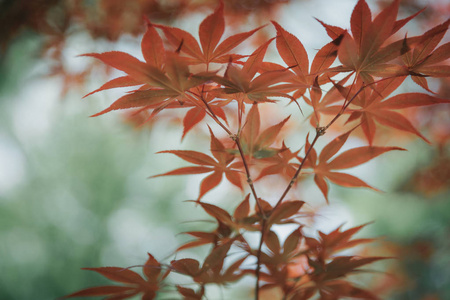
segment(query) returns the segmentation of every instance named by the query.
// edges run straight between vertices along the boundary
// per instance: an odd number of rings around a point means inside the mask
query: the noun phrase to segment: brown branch
[[[255,300],[259,300],[259,296],[260,284],[259,286],[260,280],[261,258],[262,248],[264,241],[264,237],[266,228],[266,219],[264,218],[262,219],[261,228],[261,235],[260,242],[258,248],[256,257],[257,259],[257,264],[255,272],[256,279],[255,290]]]
[[[325,134],[325,127],[317,127],[316,130],[316,134],[310,146],[306,151],[305,156],[300,164],[300,165],[296,172],[289,183],[287,187],[273,209],[274,210],[279,206],[290,190],[294,184],[298,177],[303,167],[305,162],[318,139],[321,136]]]

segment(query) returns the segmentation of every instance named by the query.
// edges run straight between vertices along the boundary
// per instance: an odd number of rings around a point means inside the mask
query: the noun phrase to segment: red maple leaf
[[[360,179],[352,175],[335,171],[336,170],[348,169],[362,164],[386,152],[393,150],[406,150],[398,147],[387,147],[365,146],[351,149],[342,153],[331,160],[330,159],[339,151],[346,141],[352,130],[337,137],[323,148],[319,156],[317,154],[313,147],[305,163],[305,167],[313,169],[314,175],[314,180],[316,184],[322,192],[328,203],[328,185],[326,179],[327,179],[336,184],[346,187],[366,187],[375,189]],[[311,147],[307,136],[306,143],[306,150]]]
[[[219,42],[224,32],[225,24],[223,13],[223,1],[221,1],[215,12],[205,18],[200,25],[199,30],[200,45],[192,35],[186,31],[182,30],[178,28],[161,25],[154,25],[162,29],[168,41],[175,47],[180,49],[182,53],[188,55],[187,61],[191,64],[205,63],[208,67],[210,63],[227,63],[231,61],[235,61],[246,56],[228,53],[260,29],[261,27],[247,32],[236,34],[227,38],[219,44]]]
[[[409,72],[413,81],[428,91],[430,91],[428,86],[427,77],[446,77],[450,76],[450,65],[444,65],[443,62],[450,58],[450,43],[447,43],[436,48],[444,36],[448,29],[450,23],[450,19],[445,22],[431,29],[421,36],[417,44],[413,50],[403,55],[402,59]]]
[[[352,93],[349,95],[355,95],[351,103],[350,108],[351,113],[347,121],[359,121],[364,132],[366,138],[370,145],[372,144],[375,136],[377,127],[376,123],[396,129],[408,132],[415,134],[427,142],[430,143],[412,124],[409,120],[396,110],[443,103],[450,103],[450,100],[444,99],[421,93],[405,93],[396,95],[387,99],[386,98],[401,85],[405,77],[390,78],[392,79],[383,80],[373,85],[371,89],[365,89],[356,95]],[[343,94],[347,94],[349,90],[343,89]]]
[[[334,40],[320,49],[315,56],[310,68],[307,53],[303,45],[298,38],[288,32],[276,22],[272,21],[277,31],[276,45],[278,52],[285,63],[293,70],[296,75],[292,77],[291,81],[296,90],[293,96],[295,98],[302,96],[307,89],[313,86],[315,80],[318,80],[319,76],[323,75],[335,60],[338,52],[338,46],[342,37],[342,34],[337,36]],[[327,77],[323,76],[320,81],[325,82],[327,81]]]
[[[241,68],[229,63],[224,76],[215,76],[211,79],[224,87],[217,90],[224,94],[232,96],[234,100],[238,101],[241,111],[243,103],[276,102],[268,97],[280,97],[289,98],[292,102],[296,102],[295,98],[288,94],[293,88],[293,84],[287,83],[293,75],[287,68],[273,70],[262,72],[263,68],[263,60],[267,49],[273,38],[262,45],[253,52],[245,62]],[[255,77],[258,72],[262,73]]]
[[[199,165],[179,168],[166,173],[153,176],[151,177],[156,177],[172,175],[202,174],[212,172],[212,173],[202,180],[200,187],[200,192],[197,201],[198,201],[209,191],[218,185],[219,185],[222,180],[223,175],[233,184],[242,190],[243,188],[241,180],[241,172],[230,165],[236,156],[229,153],[221,142],[216,138],[210,129],[211,139],[211,151],[214,157],[212,157],[200,152],[187,150],[171,150],[161,151],[157,153],[169,153],[174,154],[187,161]]]
[[[349,71],[356,72],[357,77],[363,82],[369,83],[374,81],[373,77],[390,77],[408,74],[407,69],[399,65],[391,63],[391,61],[410,50],[410,46],[416,42],[418,38],[406,38],[389,43],[387,42],[389,38],[406,24],[410,20],[422,11],[420,11],[411,16],[401,20],[396,20],[399,6],[399,0],[396,0],[382,11],[372,20],[371,12],[365,0],[359,0],[353,11],[350,22],[352,35],[346,33],[339,47],[338,57],[342,65],[333,69],[336,71],[343,72]],[[333,38],[337,32],[342,32],[342,29],[333,28],[333,31],[326,27],[329,34]]]
[[[137,273],[127,268],[114,267],[82,268],[85,270],[90,270],[98,273],[111,280],[127,284],[124,286],[113,285],[88,288],[63,297],[62,299],[77,297],[108,296],[108,299],[126,299],[141,294],[142,299],[147,300],[154,299],[159,289],[159,282],[169,275],[169,271],[161,274],[162,269],[160,264],[150,253],[148,260],[142,268],[146,279]]]

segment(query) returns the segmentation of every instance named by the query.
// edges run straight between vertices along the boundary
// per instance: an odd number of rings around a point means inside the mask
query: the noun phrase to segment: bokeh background
[[[154,152],[170,149],[197,149],[208,144],[205,125],[181,142],[182,129],[177,124],[179,116],[140,126],[137,119],[118,112],[95,118],[87,117],[99,111],[121,95],[123,90],[103,92],[82,100],[83,95],[97,88],[108,79],[118,74],[85,57],[78,57],[84,53],[117,50],[127,52],[140,58],[140,39],[145,28],[143,14],[154,22],[176,25],[195,34],[202,19],[213,10],[218,1],[148,0],[119,1],[111,0],[0,0],[0,299],[53,299],[88,286],[106,283],[99,275],[79,269],[83,267],[141,265],[149,252],[160,260],[169,259],[181,241],[187,240],[178,233],[203,226],[193,220],[206,218],[205,214],[183,200],[196,199],[200,177],[146,178],[178,167],[180,161]],[[373,266],[381,273],[371,278],[369,284],[385,299],[450,299],[450,159],[449,155],[450,115],[448,104],[409,111],[410,115],[433,144],[429,145],[415,137],[400,135],[398,140],[409,152],[387,154],[353,172],[385,192],[379,193],[369,190],[332,187],[331,204],[327,206],[317,190],[307,188],[304,192],[320,214],[313,225],[320,230],[329,231],[344,223],[348,227],[374,221],[363,230],[364,236],[379,237],[379,241],[364,251],[398,258]],[[329,41],[326,33],[314,18],[348,29],[350,16],[356,1],[225,0],[228,25],[242,31],[252,29],[273,19],[300,38],[310,54]],[[408,16],[427,4],[427,10],[407,26],[412,36],[444,21],[450,14],[450,5],[447,0],[435,1],[403,0],[400,17]],[[227,208],[233,208],[237,202],[229,201],[228,186],[222,186],[208,199],[220,202]],[[449,97],[449,86],[447,82],[433,82],[432,87],[443,97]],[[274,36],[273,27],[260,31],[260,39]],[[367,1],[374,12],[388,1]],[[406,89],[421,91],[417,86],[409,82]],[[235,189],[230,195],[242,196]]]

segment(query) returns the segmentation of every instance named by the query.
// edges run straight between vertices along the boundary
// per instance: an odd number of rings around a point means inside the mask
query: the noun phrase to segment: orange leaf
[[[270,215],[267,221],[267,224],[276,224],[281,222],[297,214],[305,202],[303,201],[295,200],[297,201],[290,201],[282,202]],[[270,226],[267,227],[270,228]]]
[[[215,187],[219,185],[222,179],[222,173],[217,171],[216,171],[211,174],[202,180],[202,181],[200,185],[200,191],[199,196],[197,200],[199,202],[202,197],[209,191]]]
[[[291,67],[292,66],[297,75],[301,78],[306,82],[306,77],[309,73],[309,62],[308,58],[307,53],[302,43],[293,35],[285,30],[276,22],[272,21],[277,31],[277,38],[276,43],[277,49],[280,55],[286,64]]]
[[[225,23],[223,15],[223,2],[220,2],[219,6],[214,13],[205,18],[200,25],[199,30],[199,36],[202,49],[207,62],[211,60],[213,52],[220,40],[222,36],[224,31],[224,27]]]
[[[148,20],[147,25],[147,29],[142,39],[141,46],[141,50],[144,58],[147,63],[162,70],[165,60],[165,51],[162,40],[160,36],[157,32],[153,25]]]
[[[360,147],[351,149],[346,151],[327,164],[327,169],[345,169],[357,166],[362,164],[386,152],[394,150],[400,150],[405,151],[405,149],[397,147],[381,147],[369,146]]]
[[[89,93],[82,97],[84,98],[93,94],[100,91],[115,88],[141,85],[144,84],[135,80],[129,76],[123,76],[111,80],[102,85],[101,87]]]
[[[250,211],[250,207],[249,200],[250,196],[249,193],[246,197],[239,205],[235,210],[233,217],[234,219],[239,220],[244,218],[248,216]]]
[[[135,272],[128,269],[121,268],[117,267],[101,267],[99,268],[83,268],[83,270],[89,270],[94,271],[98,273],[111,280],[124,283],[139,284],[143,283],[145,281],[144,280],[140,275]]]
[[[228,212],[221,208],[217,206],[210,204],[202,202],[199,203],[202,207],[207,213],[221,222],[225,224],[232,224],[232,220],[230,214],[229,216]]]
[[[137,294],[134,287],[120,286],[98,286],[100,287],[95,287],[84,289],[66,296],[62,297],[62,299],[77,297],[87,297],[98,296],[119,295],[123,296],[127,295],[127,297],[131,297]]]

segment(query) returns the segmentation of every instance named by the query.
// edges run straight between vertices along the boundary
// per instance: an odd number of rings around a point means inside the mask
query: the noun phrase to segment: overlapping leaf
[[[240,142],[241,142],[244,154],[249,156],[251,158],[259,159],[272,157],[281,150],[271,147],[275,142],[281,130],[290,117],[286,118],[279,123],[272,126],[260,132],[261,121],[258,105],[253,105],[249,111],[240,136]]]
[[[375,189],[360,179],[352,175],[335,171],[336,170],[348,169],[362,164],[386,152],[394,150],[405,150],[398,147],[385,147],[367,146],[350,149],[329,160],[341,149],[352,131],[350,131],[337,137],[324,147],[318,157],[314,148],[311,150],[304,167],[313,169],[314,175],[314,180],[328,202],[328,184],[326,179],[336,184],[346,187],[366,187]],[[306,146],[306,150],[311,147],[307,137]]]
[[[446,60],[450,58],[450,43],[446,43],[438,47],[437,47],[447,31],[450,23],[450,19],[445,22],[431,29],[421,36],[419,41],[413,50],[403,55],[402,59],[410,74],[412,79],[419,85],[430,92],[426,77],[446,77],[450,76],[450,66],[443,64]]]
[[[269,165],[262,169],[259,175],[256,179],[257,180],[269,175],[273,175],[278,174],[282,176],[288,180],[291,180],[296,172],[296,171],[299,166],[298,160],[299,160],[298,154],[300,150],[293,152],[283,143],[281,148],[276,155],[271,156],[264,159]],[[292,160],[297,160],[297,162],[292,162]]]
[[[223,2],[221,1],[214,13],[205,18],[200,25],[199,30],[200,46],[192,35],[186,31],[182,30],[178,28],[161,25],[155,25],[163,30],[166,37],[171,44],[189,57],[189,63],[193,64],[204,63],[208,65],[210,63],[226,63],[237,60],[245,56],[228,53],[260,29],[259,28],[246,32],[233,35],[229,37],[219,44],[224,32],[225,23],[223,13]]]
[[[356,72],[357,76],[362,82],[369,83],[374,81],[373,77],[389,77],[405,75],[409,72],[400,65],[391,63],[391,61],[410,50],[410,46],[416,42],[418,38],[406,38],[392,42],[387,44],[388,39],[401,28],[410,20],[420,12],[401,20],[396,20],[398,11],[399,0],[396,0],[382,11],[372,20],[372,14],[365,0],[359,0],[353,11],[350,22],[352,35],[346,33],[339,47],[338,57],[342,65],[334,70],[342,72],[349,71]],[[330,30],[331,29],[326,27],[329,34],[333,37],[336,31],[339,32],[343,29]]]
[[[205,284],[209,283],[224,284],[238,280],[246,274],[240,267],[246,258],[246,256],[237,260],[225,269],[224,266],[224,261],[234,241],[235,240],[230,240],[216,247],[214,247],[205,259],[201,267],[200,262],[194,259],[184,258],[186,259],[173,260],[171,263],[171,269],[175,272],[192,277],[195,282]]]
[[[360,122],[366,138],[370,145],[372,144],[377,131],[377,127],[376,123],[396,129],[415,134],[427,142],[429,142],[414,126],[408,119],[396,110],[430,105],[444,103],[450,103],[450,100],[444,99],[421,93],[405,93],[396,95],[387,99],[384,99],[398,88],[403,81],[404,77],[399,77],[381,81],[376,84],[370,89],[366,89],[357,95],[355,97],[351,104],[351,113],[347,122],[356,121]],[[344,88],[343,93],[348,93]]]
[[[83,55],[94,57],[100,60],[110,66],[126,73],[128,75],[111,80],[98,89],[89,94],[108,89],[119,87],[123,87],[141,85],[139,89],[129,93],[115,101],[111,106],[92,116],[98,116],[114,110],[131,108],[154,109],[154,114],[177,101],[192,101],[192,98],[186,99],[185,92],[202,84],[208,80],[214,73],[206,73],[192,74],[189,69],[187,62],[176,53],[166,52],[163,47],[162,41],[155,29],[150,23],[141,43],[142,52],[146,61],[145,63],[126,53],[116,51],[101,53],[92,53]]]
[[[282,97],[290,99],[292,103],[297,101],[288,93],[294,89],[294,84],[287,83],[292,78],[293,74],[287,69],[280,69],[263,72],[255,77],[256,74],[262,70],[264,56],[270,43],[272,39],[262,45],[253,52],[246,61],[241,68],[230,63],[227,68],[224,76],[215,76],[211,79],[223,86],[219,91],[225,94],[232,95],[239,103],[242,108],[242,103],[276,102],[269,97]]]
[[[143,267],[143,270],[146,280],[137,273],[129,269],[116,267],[84,268],[84,270],[89,270],[94,271],[113,281],[126,284],[125,286],[121,286],[115,285],[94,287],[85,289],[63,297],[63,299],[78,297],[109,296],[107,299],[124,299],[131,298],[137,295],[141,294],[142,299],[148,300],[155,299],[157,292],[159,289],[159,282],[165,278],[170,273],[168,272],[162,273],[162,269],[160,264],[152,255],[148,254],[149,258]]]
[[[347,256],[336,256],[336,254],[343,250],[354,247],[360,244],[372,241],[372,239],[353,239],[351,238],[367,224],[365,224],[342,231],[342,225],[328,234],[319,231],[319,239],[309,237],[305,237],[305,241],[308,249],[305,252],[308,258],[308,263],[311,269],[308,273],[309,280],[304,284],[301,284],[296,287],[296,293],[307,293],[309,294],[318,291],[322,299],[337,299],[341,297],[350,297],[358,299],[379,299],[369,291],[357,287],[352,283],[343,278],[354,273],[363,271],[361,267],[383,259],[387,259],[387,257],[369,257]],[[309,281],[313,281],[315,285],[308,284]]]
[[[228,242],[231,239],[235,239],[244,242],[241,236],[240,229],[254,231],[259,229],[255,225],[260,219],[257,215],[250,215],[249,196],[248,194],[235,210],[233,216],[223,209],[215,205],[202,202],[199,203],[205,211],[217,221],[217,228],[213,231],[208,232],[200,231],[191,231],[184,233],[195,238],[195,240],[190,241],[179,247],[177,251],[203,245],[211,244],[215,246]]]
[[[223,175],[233,184],[243,190],[241,179],[241,174],[239,170],[235,169],[229,164],[234,160],[235,156],[226,151],[224,145],[216,138],[210,129],[211,137],[211,151],[214,157],[212,157],[200,152],[187,150],[172,150],[162,151],[158,153],[171,153],[191,163],[198,165],[197,166],[184,167],[162,174],[151,177],[156,177],[172,175],[202,174],[212,172],[212,174],[208,175],[201,183],[199,196],[197,200],[198,201],[209,191],[218,185],[219,185],[222,180]]]
[[[309,88],[313,86],[314,80],[324,73],[331,65],[337,56],[338,47],[343,35],[338,35],[333,41],[320,49],[315,56],[310,69],[307,53],[303,45],[298,38],[288,32],[276,22],[272,21],[277,31],[276,45],[278,52],[285,63],[294,71],[296,76],[292,76],[292,82],[296,89],[294,94],[294,98],[298,98]]]

